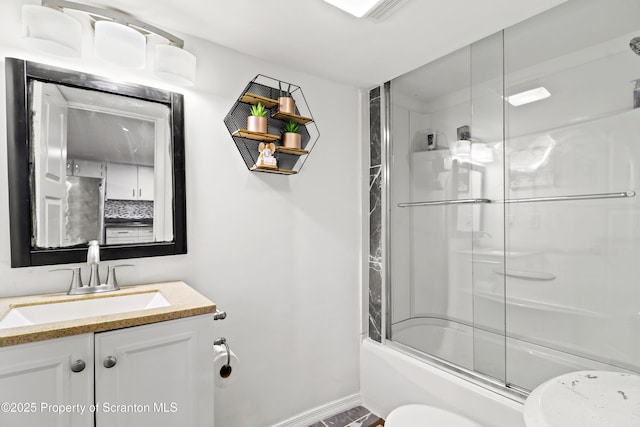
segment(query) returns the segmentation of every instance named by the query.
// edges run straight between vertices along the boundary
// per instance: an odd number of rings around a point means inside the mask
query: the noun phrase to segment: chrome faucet
[[[99,264],[100,260],[99,249],[99,243],[96,239],[89,242],[89,246],[87,256],[87,263],[90,267],[90,274],[88,287],[96,287],[101,285],[99,274]]]
[[[80,267],[51,270],[51,271],[70,270],[73,272],[71,283],[67,295],[76,295],[115,291],[120,289],[116,279],[115,271],[117,267],[134,266],[130,264],[124,264],[112,266],[108,266],[107,282],[102,284],[100,280],[99,273],[100,253],[99,242],[95,240],[90,241],[87,256],[87,263],[90,268],[90,273],[88,285],[83,284],[80,272]]]

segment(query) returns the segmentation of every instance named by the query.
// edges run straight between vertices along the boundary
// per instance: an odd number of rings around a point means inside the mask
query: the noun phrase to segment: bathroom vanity
[[[176,426],[213,425],[213,314],[217,306],[181,281],[157,284],[123,287],[120,291],[78,297],[59,294],[0,299],[0,425],[23,426]]]

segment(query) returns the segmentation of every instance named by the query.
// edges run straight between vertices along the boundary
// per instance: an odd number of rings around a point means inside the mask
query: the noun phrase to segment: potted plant
[[[298,124],[292,121],[288,121],[284,126],[282,130],[283,134],[282,140],[284,148],[288,148],[301,149],[301,136],[298,132]]]
[[[247,130],[254,132],[267,133],[267,127],[268,125],[266,115],[267,111],[262,103],[258,102],[258,105],[251,105],[251,115],[247,119]]]
[[[289,84],[288,90],[283,90],[280,86],[280,95],[278,99],[279,104],[278,109],[279,112],[287,113],[291,114],[295,114],[295,100],[292,98],[290,93],[291,85]]]

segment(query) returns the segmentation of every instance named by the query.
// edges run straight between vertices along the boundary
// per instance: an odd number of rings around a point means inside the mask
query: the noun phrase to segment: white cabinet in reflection
[[[114,163],[109,163],[107,167],[107,198],[111,200],[137,200],[137,166]]]
[[[141,166],[137,166],[137,178],[138,196],[138,200],[154,201],[154,171],[153,167]]]
[[[67,176],[71,176],[95,178],[105,178],[105,163],[96,161],[80,159],[67,159]]]
[[[107,169],[107,198],[111,200],[139,200],[154,201],[154,167],[122,164],[116,163],[109,163]]]
[[[153,230],[153,226],[123,226],[121,227],[108,227],[106,230],[106,244],[123,244],[154,242]]]

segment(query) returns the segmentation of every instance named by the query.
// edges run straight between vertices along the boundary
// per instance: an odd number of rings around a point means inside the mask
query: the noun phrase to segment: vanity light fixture
[[[196,57],[189,52],[175,46],[159,44],[154,47],[154,70],[155,74],[175,83],[181,85],[188,86],[193,85],[195,79]]]
[[[76,56],[80,56],[82,35],[80,22],[63,12],[67,9],[84,13],[94,22],[95,36],[94,48],[96,56],[106,61],[125,67],[143,68],[145,64],[147,36],[154,35],[163,39],[163,44],[157,45],[154,51],[154,72],[165,79],[184,85],[193,85],[195,78],[196,57],[185,50],[183,40],[161,29],[141,21],[123,12],[62,0],[42,0],[42,6],[34,5],[23,5],[23,26],[26,37],[46,42],[41,44],[49,52],[70,50],[77,52]],[[60,47],[55,49],[46,48],[47,44]]]
[[[97,57],[108,62],[118,65],[131,68],[144,68],[146,57],[146,39],[143,34],[131,27],[116,22],[103,20],[95,22],[94,51]]]
[[[31,45],[40,50],[63,56],[70,56],[79,57],[81,54],[81,24],[75,19],[59,10],[31,4],[22,6],[22,22],[23,34],[27,39]]]
[[[356,17],[360,18],[365,17],[370,19],[380,21],[407,0],[323,0],[326,2]]]
[[[551,96],[550,92],[546,88],[542,87],[537,88],[525,91],[506,97],[506,100],[513,106],[520,106],[547,98]]]

